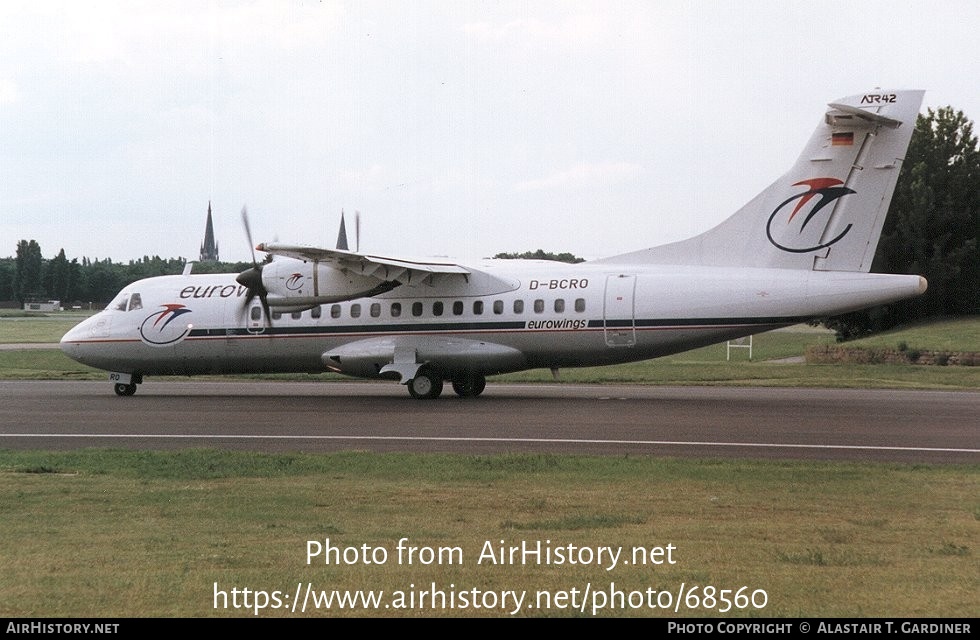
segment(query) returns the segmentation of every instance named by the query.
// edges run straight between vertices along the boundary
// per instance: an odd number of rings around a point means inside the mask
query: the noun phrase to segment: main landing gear
[[[415,377],[407,383],[409,392],[414,399],[434,399],[440,397],[444,385],[442,376],[430,369],[422,368],[417,373]],[[465,398],[477,397],[483,392],[486,386],[486,380],[484,376],[477,374],[473,374],[463,378],[456,379],[451,381],[454,392],[460,397]]]
[[[486,380],[484,376],[480,375],[473,375],[463,379],[451,381],[453,389],[458,396],[464,398],[477,397],[483,392],[486,386]]]
[[[408,389],[411,396],[417,399],[433,399],[438,398],[443,389],[443,380],[439,375],[428,369],[422,369],[417,372],[415,377],[408,382]]]

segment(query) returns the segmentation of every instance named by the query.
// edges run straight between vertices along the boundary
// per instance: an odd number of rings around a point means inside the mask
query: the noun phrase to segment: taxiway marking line
[[[519,438],[412,436],[351,436],[307,435],[205,434],[76,434],[54,433],[0,433],[0,437],[31,438],[143,439],[230,439],[253,440],[332,440],[367,441],[469,442],[516,443],[649,445],[658,446],[693,446],[771,448],[820,449],[890,451],[980,453],[980,449],[853,445],[733,442],[630,440],[563,439],[551,438]]]

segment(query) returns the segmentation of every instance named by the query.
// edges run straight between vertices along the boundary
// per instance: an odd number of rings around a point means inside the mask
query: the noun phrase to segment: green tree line
[[[16,246],[16,257],[0,259],[0,301],[15,301],[19,304],[34,300],[60,300],[63,306],[92,304],[98,306],[106,304],[126,285],[140,279],[154,276],[180,274],[187,262],[183,257],[165,259],[158,256],[148,256],[123,263],[105,259],[76,258],[69,261],[62,248],[54,258],[43,259],[41,246],[34,240],[21,240]],[[240,272],[252,265],[245,263],[196,263],[194,273]]]
[[[514,252],[504,252],[494,255],[494,259],[514,259],[537,260],[546,260],[563,262],[568,263],[580,263],[585,261],[585,259],[568,252],[558,253],[546,252],[540,248],[535,251],[530,251],[518,253]]]

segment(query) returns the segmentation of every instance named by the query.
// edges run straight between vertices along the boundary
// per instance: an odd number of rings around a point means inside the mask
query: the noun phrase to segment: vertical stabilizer
[[[924,91],[877,91],[832,101],[792,169],[723,223],[703,234],[684,241],[604,259],[597,262],[762,267],[815,270],[868,272],[871,264],[903,160],[909,144]]]

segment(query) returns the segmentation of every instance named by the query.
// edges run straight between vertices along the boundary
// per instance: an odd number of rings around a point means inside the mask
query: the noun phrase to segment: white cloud
[[[570,190],[588,188],[604,188],[636,179],[643,171],[642,167],[634,163],[605,161],[597,163],[579,163],[567,169],[555,172],[545,177],[515,184],[515,190],[520,192],[544,190]]]
[[[609,33],[608,22],[604,15],[594,15],[576,14],[551,22],[530,18],[511,20],[501,24],[496,24],[485,21],[465,23],[462,27],[463,32],[482,42],[534,42],[546,44],[589,44],[602,40]]]
[[[17,103],[20,99],[20,92],[17,84],[13,81],[8,79],[0,78],[0,105]]]
[[[340,185],[348,189],[375,191],[380,190],[390,185],[391,179],[386,169],[380,164],[376,163],[364,168],[352,168],[341,172],[337,179]]]
[[[213,63],[215,59],[253,64],[277,52],[293,52],[322,44],[339,25],[344,7],[337,3],[289,3],[276,0],[262,0],[250,2],[145,2],[126,0],[104,0],[89,2],[53,2],[12,13],[10,19],[31,30],[34,46],[55,51],[66,63],[93,65],[120,65],[145,71],[180,68],[181,73],[195,72]],[[22,46],[31,46],[31,41],[21,40]]]

